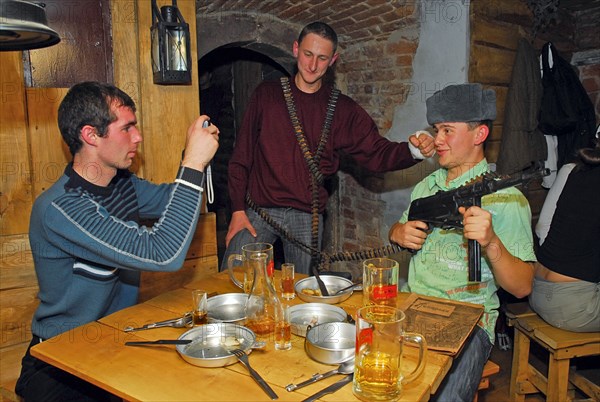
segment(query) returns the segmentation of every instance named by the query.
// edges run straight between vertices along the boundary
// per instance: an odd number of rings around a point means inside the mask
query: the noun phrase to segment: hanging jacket
[[[558,140],[557,156],[559,169],[566,163],[573,161],[577,150],[584,147],[591,147],[594,137],[596,122],[594,107],[587,93],[583,87],[573,66],[560,56],[550,41],[543,46],[542,53],[542,67],[543,71],[542,80],[543,91],[539,119],[539,128],[544,134],[557,136]],[[551,68],[549,62],[549,55],[554,62]]]
[[[538,128],[538,116],[542,94],[542,88],[539,65],[535,50],[525,39],[520,39],[511,76],[505,107],[502,136],[497,164],[497,172],[504,174],[510,174],[528,167],[531,163],[547,159],[547,146],[543,134]]]

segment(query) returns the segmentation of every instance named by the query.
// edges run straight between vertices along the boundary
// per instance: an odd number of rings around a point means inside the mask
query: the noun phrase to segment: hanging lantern
[[[153,74],[153,79],[155,84],[191,84],[191,60],[190,37],[189,25],[186,23],[177,7],[177,0],[173,0],[172,6],[164,6],[159,9],[157,5],[156,0],[152,0],[151,54]]]
[[[0,0],[0,51],[28,50],[37,49],[50,46],[60,42],[60,38],[58,34],[47,25],[46,14],[42,4],[40,5],[25,1],[5,0]]]

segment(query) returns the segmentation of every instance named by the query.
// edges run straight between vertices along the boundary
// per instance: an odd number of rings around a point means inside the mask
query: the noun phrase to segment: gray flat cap
[[[451,85],[437,92],[426,100],[427,112],[427,120],[430,125],[442,122],[467,122],[489,120],[494,120],[496,117],[496,95],[494,90],[488,89],[483,89],[482,84],[472,83],[467,84]]]

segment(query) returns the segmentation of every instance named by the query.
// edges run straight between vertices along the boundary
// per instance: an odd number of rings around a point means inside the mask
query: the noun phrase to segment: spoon
[[[358,286],[362,284],[363,283],[353,283],[352,285],[345,287],[337,291],[333,294],[334,296],[344,292],[347,290],[351,289]]]
[[[321,374],[318,373],[314,375],[309,379],[296,385],[294,384],[290,384],[285,387],[288,393],[311,384],[323,379],[330,377],[337,374],[350,374],[354,372],[355,361],[353,356],[352,358],[341,363],[338,368]]]

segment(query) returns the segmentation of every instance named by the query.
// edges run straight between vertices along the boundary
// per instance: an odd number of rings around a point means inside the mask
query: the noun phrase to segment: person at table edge
[[[278,238],[282,240],[285,262],[294,263],[296,272],[307,274],[311,272],[311,254],[275,230],[246,203],[246,195],[294,238],[310,246],[313,239],[312,227],[313,207],[317,207],[319,227],[316,246],[320,251],[322,236],[322,221],[328,195],[323,182],[313,183],[313,174],[305,159],[307,155],[300,144],[287,105],[282,84],[278,81],[265,81],[255,89],[248,104],[229,165],[229,192],[233,211],[226,239],[227,246],[221,269],[226,269],[229,255],[240,252],[243,245],[256,242],[274,243]],[[382,172],[407,168],[433,155],[433,141],[430,135],[411,134],[408,142],[393,142],[380,135],[374,121],[361,106],[347,96],[340,93],[335,106],[328,135],[324,135],[326,118],[334,87],[326,79],[326,74],[340,56],[337,50],[338,40],[336,32],[327,24],[318,21],[305,25],[292,47],[297,72],[289,79],[289,92],[309,151],[320,174],[326,177],[335,174],[339,168],[341,154],[346,154],[363,167],[375,172]],[[317,186],[318,202],[313,206],[312,186]]]
[[[27,401],[104,400],[111,398],[107,393],[57,368],[31,356],[29,349],[34,345],[76,327],[96,320],[137,302],[140,271],[176,271],[182,266],[193,236],[201,210],[205,168],[217,150],[219,130],[216,126],[202,127],[208,116],[199,116],[187,130],[186,150],[173,183],[157,185],[139,178],[129,171],[142,139],[137,123],[135,103],[129,95],[112,85],[94,82],[82,82],[71,87],[58,109],[58,127],[73,157],[60,178],[35,200],[31,215],[29,235],[39,290],[39,305],[34,314],[31,328],[33,339],[23,359],[21,374],[16,385],[16,393]],[[157,220],[152,227],[141,226],[140,222],[147,219]]]

